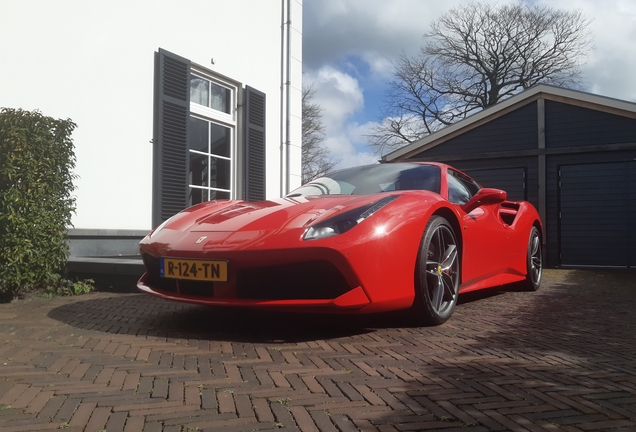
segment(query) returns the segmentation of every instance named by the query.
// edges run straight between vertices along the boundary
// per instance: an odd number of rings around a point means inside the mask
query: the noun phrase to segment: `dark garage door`
[[[565,266],[614,266],[621,267],[636,266],[636,187],[636,162],[620,162],[561,166],[559,172],[560,226],[560,242],[561,264]]]
[[[494,188],[505,190],[509,200],[514,201],[527,200],[526,185],[526,169],[523,167],[516,167],[512,168],[478,169],[463,170],[469,175],[483,187]]]

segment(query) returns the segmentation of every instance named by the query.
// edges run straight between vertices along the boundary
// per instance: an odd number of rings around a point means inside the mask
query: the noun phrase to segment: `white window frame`
[[[230,129],[230,158],[209,153],[204,153],[194,150],[188,150],[189,153],[194,153],[213,157],[225,160],[230,160],[230,189],[229,191],[230,199],[236,199],[238,195],[237,188],[237,180],[238,164],[237,157],[238,135],[237,130],[238,126],[237,121],[237,104],[239,93],[239,84],[219,76],[208,70],[199,66],[192,64],[191,70],[190,74],[206,80],[230,90],[230,113],[226,113],[194,102],[190,102],[190,116],[222,126]],[[227,192],[226,189],[217,188],[210,185],[206,186],[194,185],[188,184],[189,188]],[[210,183],[210,171],[211,167],[208,160],[208,183]]]

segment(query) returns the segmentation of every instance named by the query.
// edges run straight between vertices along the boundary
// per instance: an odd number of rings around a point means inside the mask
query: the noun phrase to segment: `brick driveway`
[[[0,306],[0,430],[4,432],[52,430],[81,431],[201,431],[205,430],[400,431],[405,430],[494,431],[636,431],[636,273],[547,270],[542,289],[535,293],[499,291],[464,296],[450,321],[439,327],[416,327],[399,315],[367,317],[324,317],[217,310],[163,301],[140,294],[101,293],[71,298],[23,300]]]

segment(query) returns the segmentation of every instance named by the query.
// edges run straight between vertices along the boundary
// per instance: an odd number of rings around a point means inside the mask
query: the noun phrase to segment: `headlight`
[[[303,237],[304,240],[315,240],[334,236],[342,234],[348,231],[399,197],[399,195],[391,195],[380,200],[362,207],[339,214],[327,220],[316,224],[308,228]]]

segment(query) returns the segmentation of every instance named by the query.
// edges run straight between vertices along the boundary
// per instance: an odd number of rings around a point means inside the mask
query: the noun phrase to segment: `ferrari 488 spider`
[[[398,163],[371,165],[341,170],[311,181],[282,198],[259,202],[225,200],[204,202],[181,212],[163,223],[142,240],[140,247],[146,271],[137,285],[141,290],[165,299],[209,305],[337,313],[367,313],[410,308],[428,324],[441,324],[452,315],[460,293],[517,282],[529,290],[538,290],[542,272],[542,224],[535,208],[527,202],[509,202],[503,190],[483,188],[468,176],[444,164],[430,163]]]

